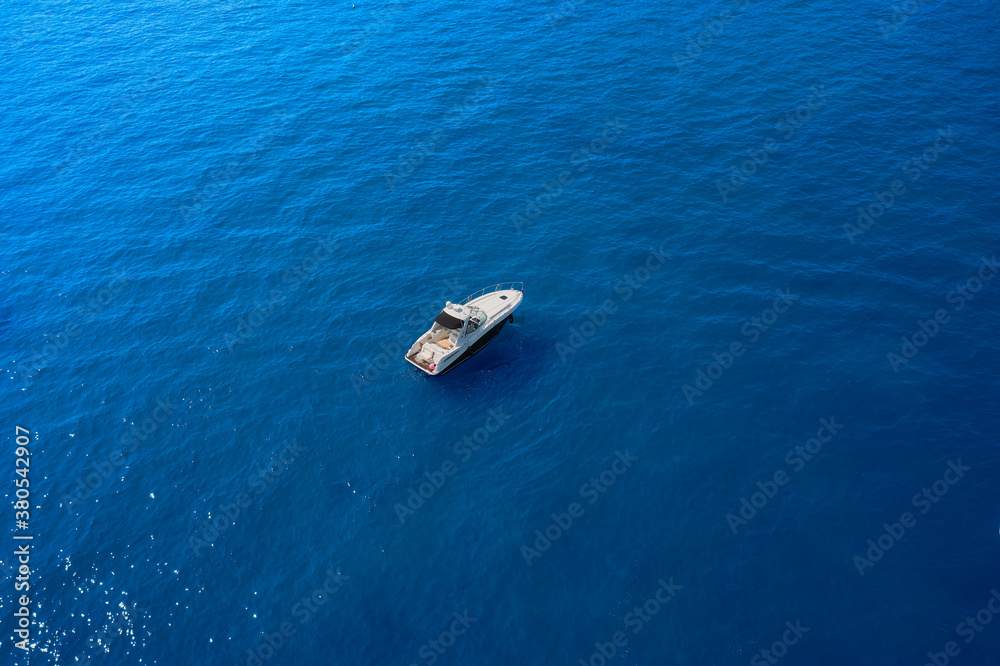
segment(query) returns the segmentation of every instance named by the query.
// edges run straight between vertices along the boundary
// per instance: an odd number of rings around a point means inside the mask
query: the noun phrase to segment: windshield
[[[474,307],[470,307],[470,316],[468,328],[468,333],[476,330],[485,323],[487,317],[486,313],[479,309]]]
[[[457,330],[461,329],[463,321],[442,310],[442,312],[436,317],[435,322],[448,329]]]

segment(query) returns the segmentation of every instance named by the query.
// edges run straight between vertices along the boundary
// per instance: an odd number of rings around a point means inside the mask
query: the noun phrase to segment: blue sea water
[[[6,452],[1,663],[20,664],[864,664],[997,664],[1000,525],[997,442],[1000,280],[993,280],[1000,248],[998,2],[620,2],[247,2],[26,2],[0,7],[4,146],[0,175],[1,370],[0,431]],[[421,377],[401,356],[445,302],[507,279],[526,284],[515,321],[476,357],[442,378]],[[17,648],[17,549],[30,534],[30,650]],[[16,523],[16,426],[30,430],[30,520]]]

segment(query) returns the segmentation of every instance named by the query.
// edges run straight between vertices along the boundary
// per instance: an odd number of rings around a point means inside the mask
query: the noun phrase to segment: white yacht
[[[458,304],[447,302],[444,309],[436,318],[431,328],[417,340],[405,355],[406,360],[428,375],[441,375],[476,353],[497,335],[507,321],[513,321],[513,312],[520,303],[523,295],[523,282],[513,282],[493,285],[471,295]]]

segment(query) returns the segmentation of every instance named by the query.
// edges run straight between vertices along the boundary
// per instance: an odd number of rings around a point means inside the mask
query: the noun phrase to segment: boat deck
[[[469,301],[464,305],[477,307],[486,313],[489,321],[493,321],[506,315],[513,311],[521,301],[523,294],[521,291],[509,290],[502,290],[485,294]]]

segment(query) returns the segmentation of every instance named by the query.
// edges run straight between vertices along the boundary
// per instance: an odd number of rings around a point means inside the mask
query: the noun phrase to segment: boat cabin
[[[410,353],[416,351],[415,359],[423,365],[430,367],[435,366],[442,357],[464,342],[466,337],[473,335],[487,320],[487,314],[482,310],[474,306],[455,304],[447,301],[445,308],[435,319],[431,329],[416,343]]]

